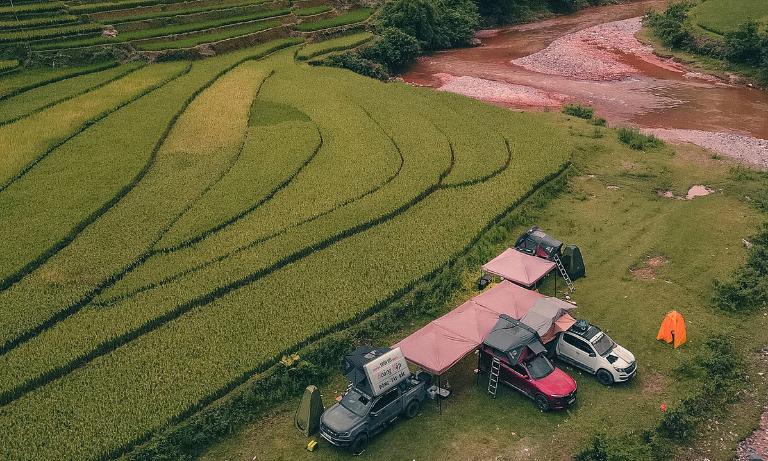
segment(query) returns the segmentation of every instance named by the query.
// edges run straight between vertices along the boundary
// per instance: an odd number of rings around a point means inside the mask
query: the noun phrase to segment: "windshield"
[[[540,379],[550,374],[554,369],[554,368],[550,361],[545,357],[540,355],[535,358],[527,364],[527,368],[530,374],[533,379]]]
[[[359,393],[357,390],[353,389],[346,394],[345,394],[340,403],[345,408],[359,416],[365,416],[370,400],[366,395]]]
[[[614,348],[615,344],[611,338],[607,334],[603,334],[598,336],[598,338],[594,341],[593,345],[597,353],[602,356],[606,355]]]

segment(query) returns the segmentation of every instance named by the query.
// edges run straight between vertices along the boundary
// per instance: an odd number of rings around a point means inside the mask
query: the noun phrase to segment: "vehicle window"
[[[545,377],[554,371],[554,368],[550,361],[545,357],[540,355],[535,358],[530,362],[528,364],[528,369],[530,373],[532,378],[536,379],[540,379]]]
[[[572,335],[567,335],[567,334],[563,336],[563,340],[567,343],[579,349],[584,352],[588,353],[592,353],[592,348],[584,341]]]
[[[615,344],[611,338],[606,334],[602,334],[595,340],[593,344],[595,349],[597,353],[603,356],[607,355],[615,346]]]
[[[369,405],[370,405],[371,401],[367,396],[354,389],[352,389],[344,395],[340,403],[345,408],[359,416],[364,416]]]
[[[398,389],[397,387],[380,398],[373,406],[371,411],[375,412],[379,411],[397,399],[399,395]]]
[[[517,364],[511,368],[513,370],[518,373],[527,378],[528,374],[528,373],[524,366],[521,364]]]

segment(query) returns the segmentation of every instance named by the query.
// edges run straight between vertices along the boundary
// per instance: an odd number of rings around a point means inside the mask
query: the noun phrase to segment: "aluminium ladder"
[[[575,291],[575,287],[566,270],[559,256],[560,255],[554,255],[554,261],[569,289],[570,293],[572,293]]]
[[[488,393],[495,399],[497,391],[501,363],[499,358],[493,357],[489,376]]]

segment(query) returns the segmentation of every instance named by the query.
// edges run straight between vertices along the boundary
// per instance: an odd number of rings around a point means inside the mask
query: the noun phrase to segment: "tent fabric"
[[[498,313],[488,309],[470,300],[461,305],[449,313],[435,320],[434,323],[444,328],[478,344],[482,343],[488,333],[496,323],[499,317]]]
[[[526,289],[506,280],[505,280],[471,299],[476,303],[498,314],[504,314],[518,320],[522,318],[534,304],[539,299],[545,298],[545,296],[537,292]]]
[[[486,338],[484,344],[501,352],[506,353],[511,364],[516,364],[524,354],[523,354],[526,347],[530,349],[533,354],[537,354],[547,351],[541,343],[538,335],[535,330],[517,320],[501,314],[498,321]]]
[[[440,375],[468,354],[478,347],[478,343],[442,327],[433,321],[401,341],[395,346],[400,348],[406,359],[418,365],[433,374]]]
[[[481,267],[484,271],[501,277],[506,280],[519,284],[525,287],[531,287],[545,276],[556,267],[556,263],[537,257],[528,255],[514,249],[510,248],[499,255]]]
[[[535,333],[540,327],[544,335],[540,334],[542,343],[549,341],[559,332],[567,330],[576,320],[566,313],[575,306],[555,298],[550,298],[507,281],[502,281],[402,340],[395,347],[399,347],[407,360],[418,365],[433,374],[441,374],[486,341],[501,320],[500,316],[507,316],[514,321],[522,320],[525,325],[519,328],[529,329]],[[535,320],[536,324],[527,323]]]
[[[678,312],[673,310],[666,315],[663,320],[657,336],[657,340],[661,340],[667,343],[673,343],[674,348],[677,348],[686,342],[686,327],[684,317]]]

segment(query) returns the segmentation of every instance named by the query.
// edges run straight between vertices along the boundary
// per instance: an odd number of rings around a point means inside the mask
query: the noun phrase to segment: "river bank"
[[[519,110],[555,110],[562,104],[573,102],[590,105],[613,125],[629,125],[656,132],[670,142],[691,142],[757,168],[764,168],[768,161],[768,127],[764,115],[768,110],[768,94],[687,67],[682,63],[657,55],[652,47],[636,38],[642,27],[641,16],[647,9],[662,7],[666,2],[644,1],[634,3],[587,9],[570,16],[558,17],[534,23],[481,31],[477,34],[483,45],[476,48],[445,51],[423,58],[402,77],[407,82],[461,94]],[[737,149],[730,139],[738,139]]]

